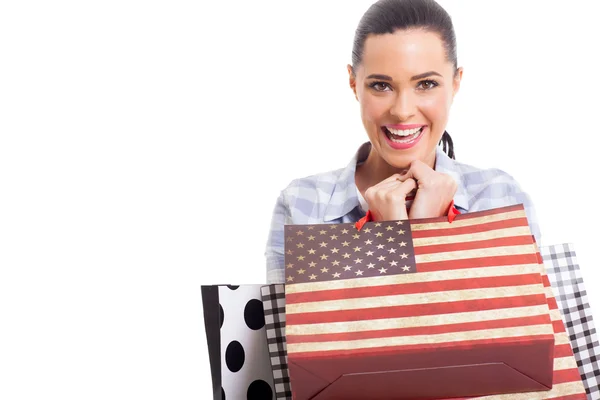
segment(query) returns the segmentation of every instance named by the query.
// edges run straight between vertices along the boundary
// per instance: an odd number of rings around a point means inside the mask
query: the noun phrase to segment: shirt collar
[[[352,212],[355,208],[360,206],[355,179],[355,174],[357,165],[365,161],[371,149],[371,143],[367,142],[362,144],[354,156],[345,168],[341,172],[334,186],[332,195],[326,209],[324,217],[324,222],[329,222],[340,218]],[[468,211],[468,197],[461,174],[457,167],[456,161],[453,160],[444,153],[442,149],[438,146],[436,149],[436,161],[435,170],[439,172],[445,173],[453,177],[457,183],[458,187],[454,199],[454,203],[456,207],[464,211]]]

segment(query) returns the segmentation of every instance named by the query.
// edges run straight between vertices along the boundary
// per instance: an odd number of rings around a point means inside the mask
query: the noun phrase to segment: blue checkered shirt
[[[267,266],[267,283],[284,283],[285,276],[284,265],[284,224],[309,224],[354,223],[366,214],[366,210],[361,207],[355,182],[356,165],[365,161],[369,153],[371,144],[367,142],[362,145],[350,162],[345,168],[294,180],[280,193],[275,206],[265,254]],[[454,200],[456,208],[462,213],[478,211],[518,204],[524,204],[530,226],[537,243],[541,246],[541,236],[534,207],[528,195],[522,191],[515,179],[504,171],[497,169],[480,169],[452,160],[438,147],[436,151],[436,161],[435,170],[452,176],[458,185]]]

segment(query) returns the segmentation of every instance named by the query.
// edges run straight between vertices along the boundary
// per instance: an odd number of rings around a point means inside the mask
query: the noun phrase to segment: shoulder
[[[295,179],[290,182],[282,191],[281,195],[290,215],[291,221],[295,223],[308,223],[321,222],[325,216],[328,208],[332,200],[335,191],[339,189],[340,180],[345,170],[346,169],[338,169]]]
[[[283,191],[286,196],[290,199],[299,198],[304,198],[306,194],[313,196],[316,194],[332,196],[337,191],[344,191],[350,186],[354,185],[354,178],[357,162],[365,160],[370,152],[371,146],[370,142],[366,142],[361,145],[347,165],[345,167],[307,176],[292,180]]]
[[[344,169],[339,169],[294,179],[282,190],[287,199],[301,198],[305,197],[308,193],[311,197],[316,192],[322,192],[331,194]]]
[[[350,161],[345,167],[307,176],[293,180],[282,190],[281,199],[287,208],[288,219],[295,223],[315,223],[330,222],[344,217],[354,210],[359,204],[355,182],[355,174],[357,163],[367,158],[371,148],[370,141],[361,145]]]
[[[492,168],[482,169],[467,164],[455,162],[455,166],[461,181],[460,190],[463,190],[465,200],[468,204],[468,211],[473,212],[520,204],[524,206],[532,233],[535,237],[537,243],[541,244],[541,234],[536,211],[532,200],[529,194],[524,190],[515,177],[503,170],[498,168]]]
[[[464,163],[456,163],[456,166],[462,180],[469,193],[474,196],[483,191],[493,191],[500,195],[509,192],[521,191],[520,186],[514,176],[503,170],[498,168],[488,168],[484,169],[475,167]]]
[[[460,185],[468,203],[470,211],[476,211],[491,208],[519,204],[523,204],[528,208],[532,201],[514,176],[504,170],[497,168],[479,168],[465,163],[455,162],[455,169],[460,180]]]
[[[287,195],[293,197],[297,196],[302,193],[303,190],[314,191],[323,191],[331,193],[333,189],[344,169],[336,169],[336,170],[324,172],[295,179],[290,182],[282,191]]]
[[[527,199],[523,199],[521,186],[513,176],[504,170],[497,168],[480,168],[467,163],[451,159],[442,151],[438,149],[436,165],[436,170],[448,174],[454,178],[458,185],[457,192],[455,196],[455,202],[464,209],[470,211],[476,211],[482,209],[512,205],[519,202],[527,203]]]

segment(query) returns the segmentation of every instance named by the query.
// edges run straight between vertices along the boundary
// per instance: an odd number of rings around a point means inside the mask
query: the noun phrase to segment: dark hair
[[[352,69],[357,68],[362,61],[365,41],[370,34],[377,34],[393,33],[398,30],[415,29],[421,29],[439,34],[445,49],[447,59],[453,64],[456,71],[458,66],[457,61],[456,37],[451,19],[448,13],[434,0],[379,0],[368,9],[361,19],[355,33],[352,55]],[[443,150],[453,159],[455,158],[453,142],[449,134],[445,131],[441,139]]]

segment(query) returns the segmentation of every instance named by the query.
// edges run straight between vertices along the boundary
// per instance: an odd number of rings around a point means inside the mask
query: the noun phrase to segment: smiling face
[[[372,146],[372,151],[393,169],[407,169],[411,162],[418,159],[433,167],[435,160],[435,149],[444,133],[453,99],[459,88],[462,75],[462,69],[455,70],[453,63],[448,60],[443,43],[438,34],[419,29],[413,30],[399,30],[392,34],[370,35],[365,41],[362,63],[353,70],[349,65],[350,84],[360,104],[362,120]]]

